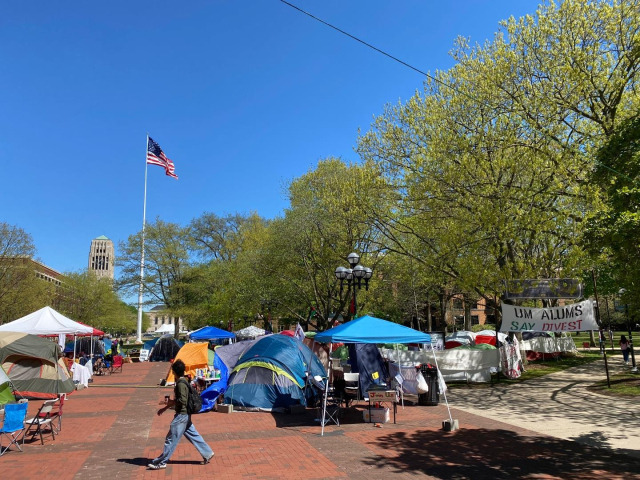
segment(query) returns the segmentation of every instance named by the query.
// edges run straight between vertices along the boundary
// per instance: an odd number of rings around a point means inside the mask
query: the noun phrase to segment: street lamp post
[[[359,265],[360,257],[357,253],[353,252],[347,258],[351,268],[346,268],[341,266],[336,268],[335,273],[336,278],[340,281],[340,293],[342,294],[343,285],[346,279],[348,288],[352,289],[353,293],[353,315],[355,319],[357,312],[357,300],[356,291],[362,287],[362,282],[364,279],[365,290],[368,290],[368,286],[369,280],[372,276],[372,270],[373,269]]]
[[[261,303],[262,311],[261,315],[264,322],[264,329],[273,333],[273,326],[271,316],[271,311],[272,307],[277,307],[279,302],[275,300],[267,299],[262,299],[260,303]],[[265,321],[264,315],[264,311],[266,307],[267,312],[267,316]]]
[[[628,347],[630,351],[631,355],[632,362],[632,366],[631,373],[638,373],[638,369],[636,365],[634,350],[633,346],[632,331],[631,321],[629,315],[628,309],[628,305],[629,304],[625,303],[625,315],[627,320],[628,334],[629,335],[628,342]],[[623,288],[618,291],[621,296],[625,294],[626,290]]]

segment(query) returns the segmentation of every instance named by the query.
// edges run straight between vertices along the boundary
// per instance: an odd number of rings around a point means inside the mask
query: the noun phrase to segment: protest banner
[[[502,303],[502,323],[500,331],[507,332],[531,331],[538,332],[553,332],[599,330],[596,320],[592,300],[585,301],[565,306],[542,308],[533,308],[510,305]]]

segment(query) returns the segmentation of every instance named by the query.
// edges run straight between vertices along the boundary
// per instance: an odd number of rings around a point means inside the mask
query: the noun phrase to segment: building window
[[[479,316],[477,315],[471,315],[471,325],[478,325],[479,323]]]

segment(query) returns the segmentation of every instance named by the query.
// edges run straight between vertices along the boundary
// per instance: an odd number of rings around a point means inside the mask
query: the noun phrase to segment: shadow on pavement
[[[444,435],[438,431],[420,431],[410,434],[399,432],[381,436],[370,444],[370,448],[386,450],[393,454],[371,457],[365,460],[370,466],[387,469],[391,466],[398,473],[422,473],[440,478],[457,479],[492,479],[537,478],[544,475],[553,478],[609,479],[616,478],[640,478],[629,472],[640,471],[640,460],[599,448],[581,445],[573,442],[548,437],[532,436],[522,436],[507,430],[467,429]]]

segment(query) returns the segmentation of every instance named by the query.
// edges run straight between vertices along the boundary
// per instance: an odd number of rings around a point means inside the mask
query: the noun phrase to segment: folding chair
[[[111,367],[111,373],[115,373],[119,370],[120,373],[122,373],[123,359],[122,355],[117,355],[113,357],[113,361]]]
[[[30,432],[32,440],[36,435],[40,435],[41,444],[44,445],[43,432],[47,427],[53,438],[55,441],[55,431],[52,422],[51,412],[52,412],[54,405],[59,399],[53,399],[51,400],[44,401],[37,414],[33,417],[25,421],[25,424],[28,425],[23,437],[23,442],[24,444],[24,439]]]
[[[4,419],[2,427],[0,429],[0,456],[7,452],[12,445],[16,446],[21,452],[22,450],[19,443],[20,438],[24,436],[25,430],[24,421],[27,415],[28,403],[17,403],[15,404],[7,404],[4,408]],[[6,436],[10,442],[6,447],[2,448],[2,438]]]
[[[317,421],[324,422],[322,425],[323,427],[332,422],[339,426],[339,418],[341,400],[335,395],[335,390],[330,386],[328,387],[328,391],[325,391],[325,386],[324,382],[328,381],[328,378],[318,375],[313,378],[313,383],[323,394],[322,400],[319,406],[318,418]]]
[[[345,406],[348,407],[350,402],[354,401],[359,401],[362,399],[360,393],[359,373],[345,372],[343,377],[345,383],[344,390],[344,394]]]
[[[55,433],[57,434],[61,431],[63,410],[64,403],[66,399],[66,394],[61,394],[57,400],[55,404],[54,402],[53,408],[50,414],[52,428],[55,429]],[[54,421],[57,419],[57,422]]]

